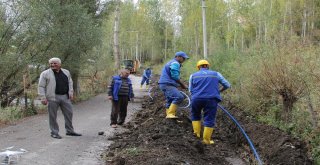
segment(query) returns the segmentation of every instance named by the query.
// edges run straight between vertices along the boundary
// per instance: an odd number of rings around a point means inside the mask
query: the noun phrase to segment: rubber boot
[[[201,121],[192,121],[193,130],[195,135],[199,138],[200,138],[201,126]]]
[[[148,90],[149,89],[149,85],[146,85],[146,89]]]
[[[213,128],[209,127],[204,127],[203,138],[203,143],[206,144],[214,144],[214,141],[212,140],[211,139],[212,134],[214,130]]]
[[[142,89],[143,85],[142,86],[141,84],[140,89]]]
[[[176,110],[177,112],[178,105],[171,103],[171,104],[167,112],[167,114],[166,118],[178,118],[176,115]]]

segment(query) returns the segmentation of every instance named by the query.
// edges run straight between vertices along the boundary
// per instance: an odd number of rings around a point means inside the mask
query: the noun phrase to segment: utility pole
[[[205,0],[202,0],[202,15],[203,31],[203,46],[204,50],[203,51],[204,55],[204,59],[207,59],[207,39],[206,24],[206,19],[205,10],[206,6],[205,5]]]

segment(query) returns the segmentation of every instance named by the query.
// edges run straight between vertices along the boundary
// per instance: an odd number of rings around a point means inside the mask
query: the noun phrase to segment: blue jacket
[[[152,73],[151,69],[147,69],[145,70],[144,71],[143,76],[147,78],[150,78]]]
[[[189,81],[189,90],[191,93],[192,99],[199,98],[215,98],[219,100],[220,101],[222,100],[220,94],[219,88],[219,84],[221,84],[224,88],[228,88],[230,87],[230,83],[218,72],[210,70],[206,68],[201,68],[199,71],[191,75]]]
[[[160,78],[158,82],[160,84],[165,84],[175,86],[177,87],[179,85],[176,81],[180,79],[180,71],[181,65],[176,59],[172,59],[163,67],[162,72]]]
[[[122,80],[120,76],[118,74],[117,76],[113,76],[114,86],[113,84],[112,92],[113,100],[117,101],[119,99],[118,97],[118,93],[122,83]],[[128,92],[129,100],[133,97],[133,93],[132,84],[131,80],[128,77],[127,79],[129,86],[129,94]]]

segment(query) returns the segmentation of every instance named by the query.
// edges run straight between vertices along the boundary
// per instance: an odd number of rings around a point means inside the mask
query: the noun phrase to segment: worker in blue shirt
[[[177,118],[176,113],[178,106],[178,104],[182,102],[184,98],[184,97],[177,88],[179,86],[184,89],[187,89],[187,87],[180,79],[180,69],[184,61],[189,58],[185,52],[180,51],[175,53],[175,58],[166,63],[162,70],[162,72],[160,78],[158,82],[159,86],[159,88],[163,91],[166,98],[166,118]]]
[[[144,71],[142,77],[141,84],[140,88],[141,86],[141,89],[146,81],[146,87],[148,90],[150,80],[152,73],[152,72],[151,68],[147,67]]]
[[[217,106],[220,101],[222,101],[220,94],[223,91],[230,88],[230,83],[218,72],[209,69],[209,62],[206,60],[201,60],[197,62],[197,67],[199,70],[191,75],[189,81],[189,90],[191,94],[191,117],[194,134],[200,139],[201,125],[201,114],[203,110],[203,124],[204,128],[203,135],[203,144],[212,144],[215,142],[211,138],[212,134],[214,130]]]

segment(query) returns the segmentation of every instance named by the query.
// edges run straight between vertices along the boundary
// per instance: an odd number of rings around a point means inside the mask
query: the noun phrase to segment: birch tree
[[[120,16],[120,0],[118,0],[117,3],[116,10],[115,10],[114,27],[114,32],[113,36],[114,42],[113,48],[114,54],[115,68],[116,70],[120,69],[120,57],[119,40],[119,32]]]

